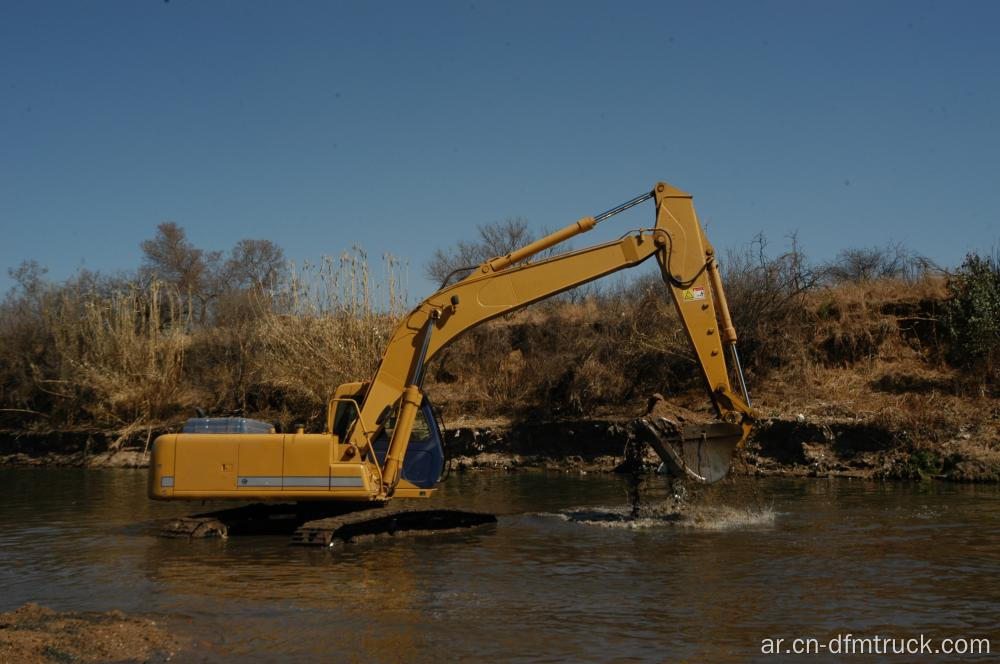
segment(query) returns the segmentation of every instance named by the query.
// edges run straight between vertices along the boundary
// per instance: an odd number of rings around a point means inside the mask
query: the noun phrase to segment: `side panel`
[[[151,498],[166,500],[232,499],[239,500],[370,500],[378,494],[379,483],[367,463],[330,462],[331,447],[336,445],[336,438],[326,434],[169,434],[157,438],[152,445],[148,492]]]
[[[174,491],[175,469],[174,464],[176,435],[163,435],[156,438],[151,447],[149,467],[148,492],[149,497],[153,499],[167,499],[171,497]]]
[[[238,449],[236,440],[231,436],[204,434],[206,435],[179,435],[175,437],[175,468],[174,491],[203,491],[226,490],[235,487],[236,468]]]
[[[330,467],[333,439],[330,435],[318,434],[297,434],[285,436],[283,452],[283,473],[284,477],[282,487],[284,491],[297,490],[309,490],[322,491],[330,488]]]
[[[238,441],[238,454],[237,477],[233,486],[241,490],[248,489],[263,491],[280,491],[282,487],[284,435],[238,435],[233,437]]]

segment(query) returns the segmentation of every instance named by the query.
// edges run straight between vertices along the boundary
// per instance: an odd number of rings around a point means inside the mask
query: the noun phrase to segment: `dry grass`
[[[334,388],[342,382],[370,376],[406,300],[397,260],[386,258],[384,275],[373,276],[364,252],[357,251],[299,269],[282,291],[241,293],[221,308],[212,324],[200,325],[190,317],[189,297],[157,282],[125,282],[108,289],[67,286],[17,300],[9,298],[0,322],[0,424],[9,429],[37,430],[81,428],[113,432],[123,441],[184,419],[200,406],[215,414],[239,414],[278,418],[282,423],[318,421]]]
[[[184,330],[189,321],[177,317],[182,309],[180,297],[155,281],[143,287],[139,286],[116,292],[107,298],[64,292],[42,311],[44,324],[51,340],[49,350],[55,357],[54,373],[46,375],[33,365],[33,378],[40,389],[62,398],[58,412],[71,424],[76,418],[116,432],[122,441],[152,423],[170,417],[189,395],[183,381],[185,353],[191,338]]]
[[[474,411],[485,416],[505,415],[570,416],[591,415],[643,403],[654,383],[659,391],[679,391],[691,384],[698,370],[670,310],[657,298],[590,295],[578,302],[561,301],[540,304],[474,329],[442,352],[431,364],[428,391],[450,402],[451,411]]]
[[[293,270],[282,290],[241,292],[221,301],[212,319],[203,325],[188,318],[190,296],[156,283],[120,283],[111,288],[67,286],[7,299],[0,317],[0,427],[25,430],[86,428],[115,432],[121,439],[145,437],[154,429],[178,423],[200,406],[217,415],[240,414],[316,426],[335,387],[343,382],[367,379],[373,372],[394,326],[407,307],[400,264],[389,257],[376,275],[363,252],[357,251]],[[905,281],[892,279],[804,288],[798,261],[786,258],[778,268],[745,263],[727,282],[753,396],[764,415],[854,418],[906,433],[911,441],[935,443],[971,433],[996,431],[997,408],[990,394],[970,393],[958,371],[947,366],[939,322],[946,291],[943,280],[929,276]],[[661,286],[638,281],[634,286],[542,303],[473,329],[437,356],[429,367],[427,390],[449,417],[549,417],[636,413],[651,392],[660,392],[686,405],[706,404],[692,353]]]
[[[846,283],[818,290],[803,299],[803,315],[811,333],[792,338],[787,361],[771,368],[757,386],[757,404],[766,415],[789,418],[800,415],[820,421],[826,418],[863,422],[894,433],[902,444],[937,445],[961,436],[978,436],[990,440],[998,438],[997,416],[1000,412],[991,396],[971,389],[961,372],[946,364],[940,313],[947,292],[943,278],[929,275],[910,281],[887,279],[863,283]]]

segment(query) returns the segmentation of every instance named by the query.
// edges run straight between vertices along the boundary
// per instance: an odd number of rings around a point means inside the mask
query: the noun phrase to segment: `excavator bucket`
[[[649,444],[663,461],[664,467],[675,477],[691,479],[703,484],[712,484],[726,477],[734,451],[745,435],[742,425],[718,421],[703,423],[688,423],[679,418],[648,415],[635,420],[634,433]]]

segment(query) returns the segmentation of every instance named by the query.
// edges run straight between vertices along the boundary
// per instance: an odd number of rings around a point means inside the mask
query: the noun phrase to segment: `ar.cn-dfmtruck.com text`
[[[857,635],[848,633],[837,635],[828,639],[820,639],[808,637],[793,638],[761,638],[761,654],[768,655],[811,654],[860,655],[911,655],[926,654],[961,655],[983,655],[991,653],[991,644],[989,638],[977,637],[958,637],[932,638],[921,635],[910,637],[894,637]]]

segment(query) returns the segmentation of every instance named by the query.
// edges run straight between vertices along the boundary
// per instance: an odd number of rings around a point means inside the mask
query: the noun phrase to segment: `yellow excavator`
[[[691,195],[661,181],[647,192],[596,216],[587,217],[515,251],[463,270],[468,274],[425,299],[401,320],[388,342],[380,364],[369,381],[339,385],[330,401],[323,433],[276,433],[268,423],[238,418],[191,418],[180,433],[159,436],[152,445],[148,492],[151,499],[264,501],[258,504],[177,519],[164,526],[163,534],[188,537],[223,536],[249,528],[250,524],[290,522],[294,527],[293,543],[333,545],[371,534],[461,528],[495,520],[490,514],[412,507],[432,496],[443,469],[442,439],[430,404],[421,388],[427,362],[461,333],[498,316],[623,269],[633,267],[655,255],[697,359],[718,419],[699,423],[652,416],[635,421],[634,431],[650,444],[673,474],[707,484],[725,477],[734,449],[745,440],[755,419],[735,345],[737,337],[728,308],[715,255],[695,214]],[[651,198],[655,203],[655,225],[627,232],[617,240],[536,260],[529,259]],[[728,349],[741,392],[734,392],[724,350]],[[291,503],[281,510],[275,502]]]

